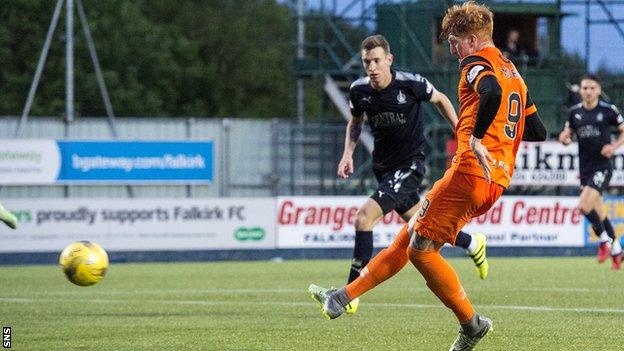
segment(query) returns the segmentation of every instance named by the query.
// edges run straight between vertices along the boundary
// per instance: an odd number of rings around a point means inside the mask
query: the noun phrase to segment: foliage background
[[[264,117],[285,116],[291,113],[293,84],[291,63],[294,37],[291,15],[286,7],[271,0],[218,0],[206,1],[188,0],[170,1],[164,0],[140,1],[110,0],[104,1],[82,0],[116,115],[125,116],[227,116]],[[21,113],[52,16],[56,1],[3,0],[0,9],[0,115],[17,115]],[[56,115],[64,111],[65,87],[65,12],[63,8],[31,115]],[[86,116],[106,115],[76,10],[74,10],[76,114]]]

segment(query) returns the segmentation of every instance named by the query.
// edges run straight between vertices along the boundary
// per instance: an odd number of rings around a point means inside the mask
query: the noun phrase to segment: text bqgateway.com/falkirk
[[[179,154],[175,155],[167,154],[155,157],[119,157],[97,156],[89,156],[83,157],[72,153],[72,169],[79,169],[83,172],[99,169],[121,169],[127,172],[137,169],[206,169],[206,162],[204,157],[200,155],[189,155]]]

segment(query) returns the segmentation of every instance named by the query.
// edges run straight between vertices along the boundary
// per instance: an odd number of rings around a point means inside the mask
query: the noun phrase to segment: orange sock
[[[466,323],[473,317],[475,313],[474,309],[465,293],[463,288],[455,271],[445,259],[440,255],[439,251],[421,251],[408,247],[407,252],[410,260],[424,277],[430,290],[449,308],[455,313],[460,323]]]
[[[408,258],[406,250],[409,244],[410,237],[407,231],[407,223],[400,231],[391,245],[387,248],[379,252],[362,270],[358,278],[346,286],[346,291],[349,298],[354,299],[360,296],[394,275],[402,269],[407,264]]]

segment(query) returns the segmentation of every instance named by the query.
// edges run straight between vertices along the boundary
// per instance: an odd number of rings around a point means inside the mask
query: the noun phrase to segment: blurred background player
[[[546,130],[528,93],[527,87],[513,64],[494,45],[492,40],[493,14],[486,6],[468,2],[450,7],[442,22],[442,36],[448,39],[451,53],[457,55],[460,61],[461,76],[458,89],[460,105],[460,115],[457,128],[458,149],[450,167],[427,195],[417,214],[398,234],[391,247],[406,247],[409,259],[424,277],[430,289],[456,316],[461,326],[458,336],[451,346],[451,350],[471,350],[492,328],[492,321],[477,314],[460,283],[458,276],[438,250],[446,243],[455,244],[458,231],[473,218],[487,212],[508,186],[514,169],[515,157],[521,140],[542,141],[546,139]],[[404,254],[387,255],[384,250],[372,260],[355,281],[339,289],[325,289],[312,284],[308,290],[321,305],[323,314],[330,319],[340,316],[349,302],[397,273],[403,265]]]
[[[4,208],[2,204],[0,202],[0,220],[8,226],[13,229],[17,229],[17,220],[16,216]]]
[[[576,135],[578,142],[578,149],[580,168],[581,192],[578,207],[590,222],[596,235],[601,239],[597,254],[598,263],[603,262],[612,254],[612,268],[620,270],[622,259],[622,249],[621,244],[615,235],[614,229],[609,219],[603,211],[602,192],[607,189],[613,172],[613,165],[612,158],[615,152],[624,142],[624,119],[615,106],[600,100],[601,86],[598,76],[593,75],[586,75],[581,78],[579,91],[582,101],[569,109],[568,119],[563,130],[559,136],[559,141],[567,146],[571,141],[572,132]],[[616,141],[611,142],[611,133],[614,127],[619,131],[619,136]]]
[[[371,259],[373,251],[373,228],[386,214],[394,210],[407,222],[416,212],[420,198],[418,192],[425,174],[425,154],[426,140],[424,134],[424,122],[421,113],[421,101],[433,103],[454,130],[457,123],[457,117],[452,103],[427,80],[419,75],[391,69],[393,60],[388,41],[381,35],[375,35],[364,39],[361,45],[362,60],[367,76],[356,81],[351,85],[349,98],[352,116],[347,125],[344,152],[338,167],[338,176],[345,179],[354,172],[353,154],[361,133],[365,114],[374,137],[373,169],[379,185],[377,190],[358,210],[355,222],[355,242],[348,282],[354,281]],[[480,277],[484,280],[487,275],[488,265],[485,254],[485,236],[479,233],[474,237],[461,231],[457,243],[468,251],[478,268]],[[347,313],[354,313],[360,301],[356,300],[347,309]]]
[[[500,49],[504,56],[516,64],[521,66],[524,69],[527,65],[531,65],[535,64],[539,53],[535,52],[522,42],[521,33],[518,29],[510,29],[506,35],[506,39],[500,47]]]
[[[504,45],[501,49],[503,55],[513,61],[518,60],[523,52],[520,46],[519,40],[520,36],[520,32],[516,29],[512,29],[508,31]]]

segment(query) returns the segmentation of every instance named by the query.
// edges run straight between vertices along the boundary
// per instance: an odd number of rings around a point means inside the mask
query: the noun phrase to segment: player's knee
[[[355,229],[358,230],[372,230],[375,222],[375,220],[372,215],[370,215],[365,209],[359,208],[356,214],[355,223]]]
[[[434,242],[428,239],[421,237],[416,231],[413,236],[411,241],[406,250],[406,256],[419,271],[425,264],[426,266],[432,254],[436,252]]]
[[[577,208],[584,214],[591,212],[592,208],[592,206],[582,201],[577,204]]]
[[[410,245],[409,243],[408,250],[410,248],[421,251],[434,251],[438,248],[436,244],[433,240],[426,238],[422,236],[415,230],[411,238]]]

